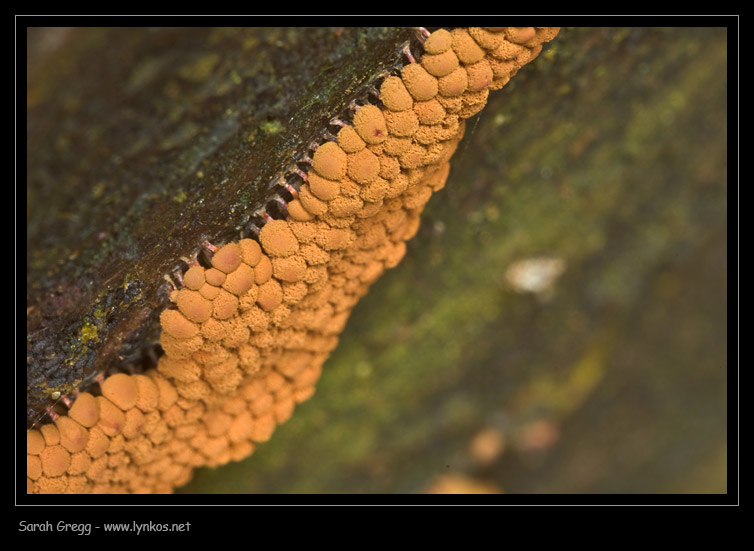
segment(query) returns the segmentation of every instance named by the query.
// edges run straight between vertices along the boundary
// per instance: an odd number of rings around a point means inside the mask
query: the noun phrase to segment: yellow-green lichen
[[[271,135],[277,134],[283,131],[284,127],[280,121],[276,120],[266,121],[261,123],[260,127],[262,131],[266,134]]]
[[[89,341],[97,338],[97,332],[98,334],[97,326],[87,321],[81,329],[80,334],[81,343],[85,343]]]

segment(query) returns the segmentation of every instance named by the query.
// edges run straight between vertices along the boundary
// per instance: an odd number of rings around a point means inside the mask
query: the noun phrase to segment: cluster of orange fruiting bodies
[[[439,29],[425,39],[421,61],[405,65],[398,76],[389,76],[380,84],[380,105],[362,105],[334,141],[323,144],[314,153],[311,169],[296,198],[289,203],[287,219],[269,221],[259,232],[259,241],[243,239],[214,251],[211,269],[193,265],[183,276],[184,286],[171,294],[174,307],[161,313],[163,355],[157,368],[142,375],[114,374],[101,383],[101,395],[79,393],[66,415],[27,433],[27,491],[31,493],[169,492],[190,480],[194,467],[220,465],[249,456],[257,444],[269,440],[276,426],[290,418],[296,405],[311,397],[325,360],[334,347],[353,306],[383,272],[399,263],[405,251],[405,242],[418,231],[419,216],[431,193],[443,187],[449,171],[449,160],[464,132],[464,120],[483,109],[490,89],[500,89],[519,68],[537,56],[543,43],[557,35],[558,28],[500,28]]]

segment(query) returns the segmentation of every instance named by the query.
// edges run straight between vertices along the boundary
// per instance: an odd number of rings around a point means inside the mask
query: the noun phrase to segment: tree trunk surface
[[[246,460],[216,469],[200,469],[180,492],[386,492],[479,491],[520,493],[727,492],[727,31],[723,28],[563,28],[559,36],[501,90],[491,93],[487,107],[467,124],[466,135],[452,161],[447,186],[430,200],[419,231],[398,267],[384,275],[355,309],[332,357],[326,362],[316,394]],[[369,79],[391,64],[410,32],[404,29],[133,30],[29,31],[27,238],[27,352],[30,413],[56,389],[64,389],[104,366],[141,361],[145,342],[154,340],[156,315],[166,302],[164,275],[202,241],[227,238],[248,208],[265,198],[265,185]],[[107,88],[118,87],[122,104],[113,105]],[[61,88],[75,75],[78,89]]]

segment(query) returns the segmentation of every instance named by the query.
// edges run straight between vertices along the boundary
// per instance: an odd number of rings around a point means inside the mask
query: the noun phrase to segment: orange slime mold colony
[[[216,466],[246,458],[292,415],[296,405],[312,397],[323,364],[336,345],[353,306],[384,271],[397,265],[406,251],[405,242],[419,230],[419,216],[431,194],[445,186],[450,160],[464,132],[464,120],[484,108],[489,91],[501,88],[524,65],[540,54],[542,43],[556,37],[558,27],[438,29],[426,38],[419,63],[410,58],[399,74],[386,77],[379,88],[380,105],[359,106],[351,123],[341,127],[335,140],[317,147],[307,177],[289,206],[287,218],[267,221],[256,240],[244,239],[215,250],[209,269],[194,265],[184,275],[182,288],[171,293],[172,307],[161,313],[163,355],[156,368],[141,375],[114,374],[101,382],[101,396],[79,393],[66,415],[27,433],[27,493],[166,493],[189,481],[196,466]]]

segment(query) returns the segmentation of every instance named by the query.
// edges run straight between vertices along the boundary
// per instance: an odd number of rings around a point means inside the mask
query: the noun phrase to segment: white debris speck
[[[507,269],[505,277],[507,282],[514,290],[520,293],[533,293],[538,294],[550,291],[555,281],[561,276],[565,269],[565,261],[560,258],[543,256],[524,259],[515,262]]]

